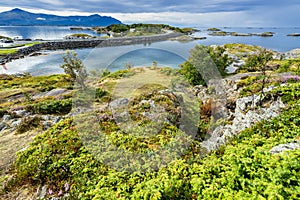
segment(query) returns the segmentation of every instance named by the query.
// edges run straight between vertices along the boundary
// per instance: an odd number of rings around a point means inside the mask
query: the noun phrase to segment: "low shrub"
[[[72,108],[72,99],[66,99],[62,100],[54,100],[42,102],[35,104],[32,106],[27,107],[28,110],[34,112],[32,113],[41,114],[66,114],[70,112]]]
[[[35,117],[27,117],[23,119],[22,120],[19,126],[18,126],[16,130],[16,134],[21,134],[31,130],[32,129],[33,129],[37,128],[41,126],[41,118],[37,116],[33,116]]]

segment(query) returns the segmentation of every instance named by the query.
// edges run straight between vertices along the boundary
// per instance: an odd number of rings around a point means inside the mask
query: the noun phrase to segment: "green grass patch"
[[[17,49],[0,49],[0,55],[4,56],[15,53],[19,50]]]
[[[14,89],[23,88],[21,89],[28,88],[35,89],[39,91],[43,92],[51,90],[55,88],[70,88],[72,84],[72,83],[67,75],[60,75],[40,76],[29,76],[21,77],[17,78],[13,76],[8,76],[4,75],[0,77],[0,90],[7,89]]]

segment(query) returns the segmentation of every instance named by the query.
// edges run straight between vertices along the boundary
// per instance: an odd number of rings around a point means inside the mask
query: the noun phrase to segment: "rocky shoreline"
[[[6,56],[0,59],[0,64],[4,64],[13,60],[19,59],[29,55],[33,55],[36,52],[42,50],[46,50],[69,49],[86,48],[103,47],[120,46],[136,44],[146,44],[154,42],[162,41],[170,39],[179,37],[185,34],[177,33],[173,32],[173,33],[164,34],[152,36],[148,36],[126,37],[117,38],[101,39],[87,39],[67,40],[45,41],[38,44],[32,46],[19,49],[17,52]]]

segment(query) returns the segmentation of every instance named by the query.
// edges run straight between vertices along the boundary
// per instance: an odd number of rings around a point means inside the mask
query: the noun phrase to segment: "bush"
[[[17,134],[21,134],[26,132],[30,130],[38,127],[41,126],[41,118],[36,116],[32,117],[27,117],[23,119],[22,118],[21,124],[17,127],[16,132]]]
[[[29,110],[34,112],[32,113],[41,114],[66,114],[70,112],[72,108],[72,99],[65,99],[63,100],[54,100],[43,102],[41,102],[27,108]]]
[[[108,92],[107,91],[100,88],[97,88],[95,93],[95,97],[96,99],[100,99],[108,94]]]
[[[225,52],[224,48],[219,46],[215,48],[211,47],[206,47],[202,45],[197,45],[191,50],[189,59],[180,66],[181,68],[180,72],[184,75],[191,85],[202,85],[207,84],[210,79],[218,79],[226,75],[226,67],[232,63],[232,61]]]
[[[267,63],[273,59],[272,57],[273,53],[266,50],[264,50],[256,54],[252,55],[248,56],[248,57],[245,64],[241,69],[241,70],[245,70],[249,72],[253,72],[258,71],[262,72],[262,71],[266,70],[267,64]]]

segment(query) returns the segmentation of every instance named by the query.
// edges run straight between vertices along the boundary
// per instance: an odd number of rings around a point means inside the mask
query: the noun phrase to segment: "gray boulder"
[[[70,91],[66,90],[67,89],[58,88],[56,89],[54,89],[48,92],[45,92],[37,94],[33,96],[33,99],[43,98],[50,97],[55,97],[57,96],[70,94]]]
[[[6,130],[7,126],[8,128],[7,124],[0,122],[0,132]]]
[[[288,150],[293,150],[300,149],[300,141],[296,141],[292,143],[282,144],[281,144],[272,148],[270,151],[271,154],[278,154]]]
[[[22,121],[22,119],[14,119],[12,123],[10,125],[12,128],[12,130],[16,130],[17,128],[18,127],[19,127]]]
[[[12,119],[11,115],[4,115],[2,119],[4,123],[5,122],[6,122]]]
[[[110,108],[115,109],[122,108],[126,106],[128,106],[129,100],[126,98],[120,98],[116,99],[109,104]]]
[[[18,110],[14,111],[15,114],[21,117],[25,117],[30,115],[31,113],[25,110]]]

